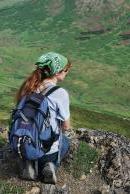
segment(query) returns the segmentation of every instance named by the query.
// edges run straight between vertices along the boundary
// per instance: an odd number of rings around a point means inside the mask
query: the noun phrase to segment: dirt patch
[[[87,175],[85,179],[82,180],[76,179],[63,168],[65,167],[61,167],[58,172],[57,175],[58,181],[56,185],[56,187],[62,188],[64,186],[62,185],[67,185],[71,194],[91,194],[96,190],[101,190],[104,184],[104,182],[102,181],[97,169],[96,170],[96,166],[95,166],[90,174]],[[35,186],[42,188],[44,185],[43,183],[36,181],[31,181],[21,180],[16,173],[16,169],[15,168],[15,173],[12,171],[9,176],[9,174],[6,167],[6,169],[5,169],[1,171],[5,173],[4,174],[3,176],[0,172],[0,178],[1,180],[5,180],[7,183],[11,183],[12,185],[16,185],[22,187],[27,191],[31,188]]]
[[[58,15],[63,11],[65,6],[62,0],[53,0],[49,2],[47,6],[46,4],[46,9],[48,13],[48,15],[53,17]]]
[[[130,40],[122,40],[120,43],[120,45],[124,45],[125,46],[130,45]]]
[[[123,32],[119,35],[122,40],[120,41],[119,45],[123,45],[126,46],[130,45],[130,31],[127,31]]]
[[[115,1],[116,5],[120,5],[126,1],[124,0],[117,0]]]
[[[91,194],[96,190],[100,190],[104,183],[101,179],[101,178],[97,169],[97,166],[95,166],[92,171],[93,172],[89,173],[82,181],[82,177],[79,179],[74,179],[74,178],[71,174],[67,173],[65,169],[63,167],[61,168],[60,169],[58,173],[58,181],[59,179],[58,184],[62,186],[63,186],[63,184],[69,185],[67,186],[69,187],[71,192],[69,193],[74,194]]]
[[[128,19],[127,25],[130,25],[130,19]]]
[[[58,183],[57,181],[56,187],[58,187],[62,188],[64,184],[65,185],[69,188],[70,194],[91,194],[96,190],[101,190],[102,186],[103,188],[104,183],[100,176],[97,166],[97,165],[94,166],[90,173],[86,176],[81,176],[81,178],[77,179],[72,176],[71,172],[68,172],[65,167],[65,163],[63,162],[57,173]],[[0,171],[0,180],[4,181],[5,179],[6,183],[10,183],[13,185],[22,187],[27,191],[28,191],[33,187],[38,187],[42,189],[45,185],[45,184],[38,181],[31,181],[21,180],[19,177],[19,169],[18,164],[16,158],[11,152],[6,152],[9,153],[5,156],[5,160],[1,160]]]
[[[76,12],[80,15],[88,14],[86,13],[89,11],[93,11],[101,9],[101,8],[104,3],[102,1],[98,0],[97,1],[93,0],[86,0],[88,1],[84,0],[76,0],[75,3],[76,8]]]
[[[124,36],[122,35],[130,35],[130,30],[126,31],[120,34],[120,35]]]

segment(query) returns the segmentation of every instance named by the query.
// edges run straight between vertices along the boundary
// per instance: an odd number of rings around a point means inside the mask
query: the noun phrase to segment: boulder
[[[121,136],[121,135],[110,132],[109,132],[98,130],[80,129],[76,131],[79,135],[78,139],[84,141],[89,144],[101,150],[101,155],[98,162],[98,167],[102,177],[105,181],[110,187],[110,191],[115,194],[120,194],[118,193],[125,194],[129,194],[130,192],[130,140],[125,137]]]

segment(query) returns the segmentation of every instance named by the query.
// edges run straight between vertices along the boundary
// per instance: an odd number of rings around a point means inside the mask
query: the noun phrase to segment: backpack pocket
[[[18,155],[22,158],[24,158],[30,160],[36,160],[44,155],[44,153],[40,146],[40,143],[35,140],[33,134],[31,132],[35,133],[35,138],[37,135],[37,131],[31,130],[31,131],[27,129],[22,129],[24,128],[20,129],[20,127],[13,135],[11,139],[11,146],[16,153],[18,153]]]
[[[43,148],[44,151],[47,152],[49,151],[51,147],[55,140],[55,133],[53,131],[51,126],[50,126],[46,128],[41,131],[39,137],[41,141]]]

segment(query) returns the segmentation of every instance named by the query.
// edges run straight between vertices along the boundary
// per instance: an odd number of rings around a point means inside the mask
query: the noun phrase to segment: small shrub
[[[98,157],[98,153],[95,149],[90,147],[89,145],[84,142],[81,142],[77,151],[74,157],[74,161],[73,159],[71,170],[72,174],[75,178],[79,178],[82,174],[86,174],[85,175],[89,173],[91,168],[93,167],[96,162]]]

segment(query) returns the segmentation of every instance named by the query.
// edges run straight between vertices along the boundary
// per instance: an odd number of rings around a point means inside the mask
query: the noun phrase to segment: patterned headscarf
[[[53,52],[50,52],[46,53],[39,57],[35,65],[37,65],[38,68],[45,68],[43,67],[48,66],[50,70],[50,76],[51,76],[59,72],[64,69],[64,68],[68,63],[68,59],[62,55],[58,53]]]

